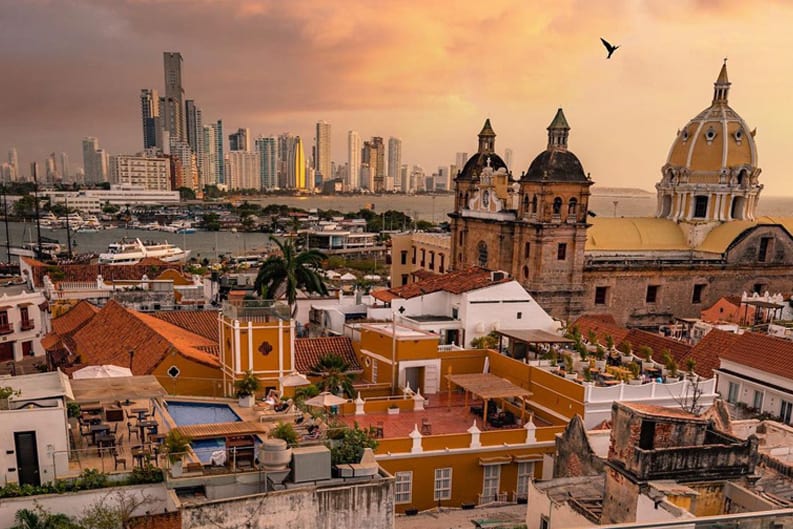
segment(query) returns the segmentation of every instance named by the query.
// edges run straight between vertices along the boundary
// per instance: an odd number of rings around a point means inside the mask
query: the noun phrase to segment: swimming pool
[[[213,452],[225,449],[225,439],[221,438],[214,438],[210,439],[196,439],[191,442],[191,446],[197,457],[198,457],[202,464],[209,464]]]
[[[243,420],[226,404],[173,401],[168,400],[167,403],[168,412],[177,426],[231,422],[238,422]]]

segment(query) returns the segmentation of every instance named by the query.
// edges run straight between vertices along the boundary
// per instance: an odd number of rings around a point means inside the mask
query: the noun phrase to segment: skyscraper
[[[163,125],[161,121],[160,112],[160,98],[156,89],[141,89],[140,100],[141,98],[141,112],[143,139],[143,150],[155,147],[163,151],[162,129]]]
[[[296,136],[291,144],[289,153],[287,174],[288,182],[288,187],[298,189],[307,189],[306,174],[306,167],[304,150],[302,140],[300,136]]]
[[[170,145],[170,154],[176,167],[173,184],[173,189],[184,187],[194,190],[198,190],[198,169],[196,157],[189,143],[171,138]]]
[[[10,167],[9,175],[11,181],[15,181],[19,179],[21,175],[21,172],[19,168],[19,165],[17,149],[15,147],[11,147],[8,152],[8,164]]]
[[[361,138],[357,131],[351,130],[348,133],[348,167],[347,184],[348,190],[357,190],[361,188],[360,176],[361,170]]]
[[[108,156],[104,149],[99,149],[98,139],[94,137],[85,137],[82,142],[83,150],[83,158],[85,183],[89,185],[95,185],[99,183],[107,181],[108,169]]]
[[[248,128],[239,128],[236,132],[229,135],[229,151],[250,151],[251,144],[250,143],[250,132]]]
[[[293,146],[294,138],[289,132],[280,133],[277,139],[277,166],[276,168],[279,188],[292,188],[294,187],[288,174],[290,154]]]
[[[165,104],[165,108],[161,109],[164,114],[164,122],[163,127],[170,132],[170,138],[175,138],[180,141],[186,141],[184,111],[184,90],[182,86],[182,78],[181,74],[182,62],[182,55],[178,52],[164,52]]]
[[[388,189],[390,191],[394,189],[400,187],[400,181],[402,161],[402,155],[401,153],[402,143],[401,139],[394,137],[390,137],[388,143],[388,176],[392,182],[392,189]]]
[[[367,188],[376,192],[381,192],[384,190],[386,166],[385,165],[385,147],[382,137],[372,137],[371,141],[364,142],[361,159],[361,164],[367,164],[369,168],[370,176],[371,181],[367,183]]]
[[[334,178],[331,172],[331,125],[327,122],[323,120],[316,123],[315,152],[315,168],[321,175],[323,181]]]
[[[468,154],[465,152],[457,152],[455,159],[455,165],[458,171],[462,170],[468,160]]]
[[[509,170],[512,170],[513,150],[510,148],[505,148],[504,153],[504,161],[506,165]]]
[[[216,151],[215,124],[203,126],[203,142],[201,158],[199,161],[200,186],[203,190],[204,186],[217,184],[217,158]]]
[[[232,150],[227,154],[226,161],[226,184],[229,189],[252,189],[261,190],[260,177],[260,166],[259,153],[239,149],[237,150]]]
[[[60,152],[60,170],[63,181],[67,181],[71,178],[71,173],[69,159],[68,154],[64,152]]]
[[[268,137],[260,137],[255,140],[255,145],[259,158],[260,168],[259,166],[260,189],[265,190],[269,190],[278,187],[277,170],[277,141],[275,137],[272,136]]]
[[[225,184],[225,161],[223,144],[224,140],[222,120],[217,120],[214,131],[215,141],[216,171],[215,178],[216,184]]]

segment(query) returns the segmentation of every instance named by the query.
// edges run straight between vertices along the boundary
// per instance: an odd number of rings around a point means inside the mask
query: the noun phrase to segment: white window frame
[[[753,408],[758,409],[756,410],[761,413],[764,402],[764,393],[760,390],[755,390],[753,398]]]
[[[436,468],[434,476],[434,501],[451,500],[452,484],[452,467],[445,467],[443,468]]]
[[[516,497],[528,497],[528,488],[530,480],[534,477],[534,462],[518,462],[517,475]]]
[[[793,403],[786,400],[782,400],[780,404],[780,421],[786,424],[790,424],[793,416]]]
[[[494,465],[484,465],[483,471],[482,497],[490,501],[496,501],[500,490],[501,464],[496,464]]]
[[[394,495],[396,504],[408,504],[412,502],[412,485],[413,471],[400,471],[395,473],[395,480]]]

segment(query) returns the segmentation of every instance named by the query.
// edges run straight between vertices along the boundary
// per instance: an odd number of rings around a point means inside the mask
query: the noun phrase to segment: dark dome
[[[509,173],[509,169],[501,158],[496,153],[490,152],[477,152],[468,160],[462,170],[456,178],[457,181],[464,180],[478,180],[483,168],[487,166],[488,158],[490,159],[490,166],[496,171],[504,167]]]
[[[581,182],[588,182],[582,166],[577,157],[572,153],[566,150],[554,149],[550,149],[541,153],[532,161],[527,172],[522,176],[521,181]]]

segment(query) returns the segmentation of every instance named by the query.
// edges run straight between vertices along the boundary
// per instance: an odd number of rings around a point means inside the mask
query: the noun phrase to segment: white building
[[[260,168],[260,157],[258,152],[253,152],[236,150],[228,151],[226,159],[226,183],[229,190],[242,189],[261,189]]]
[[[316,123],[315,152],[315,170],[320,173],[323,181],[332,179],[333,175],[331,171],[331,125],[326,121],[322,120]]]
[[[348,133],[348,180],[346,183],[349,190],[356,190],[361,188],[361,147],[362,149],[361,137],[357,131],[351,130]]]
[[[164,157],[152,157],[140,155],[115,155],[110,157],[110,183],[115,184],[137,186],[147,190],[164,191],[170,191],[170,161]]]
[[[3,477],[3,483],[29,484],[34,486],[53,481],[56,477],[67,473],[69,444],[66,399],[74,400],[68,379],[63,373],[58,371],[38,374],[0,377],[0,387],[8,387],[19,393],[10,397],[7,403],[0,404],[0,444],[4,447],[0,454],[0,473]]]
[[[47,300],[42,292],[30,291],[26,285],[13,285],[0,288],[0,362],[11,361],[19,361],[26,356],[44,356],[44,350],[41,344],[41,339],[50,331],[49,316],[47,309]]]
[[[402,149],[402,143],[401,139],[394,137],[390,137],[388,143],[388,162],[387,167],[388,171],[387,176],[392,179],[392,185],[388,189],[389,191],[401,187]]]
[[[164,191],[147,190],[141,186],[127,185],[111,185],[111,190],[51,191],[43,192],[42,195],[48,198],[53,203],[64,204],[68,198],[69,207],[84,213],[100,213],[103,206],[107,203],[121,207],[141,205],[158,205],[179,204],[179,191]]]

